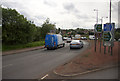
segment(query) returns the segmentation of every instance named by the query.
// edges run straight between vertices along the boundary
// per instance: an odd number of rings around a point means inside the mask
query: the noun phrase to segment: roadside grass
[[[27,44],[23,44],[15,45],[4,45],[3,43],[2,48],[3,53],[5,51],[15,50],[18,49],[27,48],[39,46],[43,46],[45,42],[46,41],[42,40],[40,41],[32,42]]]

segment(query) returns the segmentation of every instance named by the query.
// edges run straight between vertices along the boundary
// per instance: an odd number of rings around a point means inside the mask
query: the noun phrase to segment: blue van
[[[59,34],[47,34],[45,38],[45,48],[49,49],[53,49],[57,48],[62,45],[64,47],[65,44],[63,40],[61,35]]]

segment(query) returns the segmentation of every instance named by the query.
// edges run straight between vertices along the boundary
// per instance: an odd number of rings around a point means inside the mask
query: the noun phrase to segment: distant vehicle
[[[65,44],[63,40],[61,35],[59,34],[47,34],[45,38],[45,48],[50,49],[54,49],[60,47],[58,46],[63,46],[64,48]]]
[[[67,38],[67,43],[69,43],[73,40],[71,38]]]
[[[67,37],[63,37],[63,40],[67,40]]]
[[[116,39],[113,40],[116,41]]]
[[[95,36],[93,35],[89,35],[89,39],[91,40],[95,40]]]
[[[118,42],[120,42],[120,38],[119,37]]]
[[[87,40],[87,37],[82,38],[85,40]]]
[[[75,37],[72,37],[73,40]]]
[[[81,36],[82,35],[76,34],[74,39],[80,40]]]
[[[81,37],[82,40],[87,40],[87,38],[85,37]]]
[[[80,40],[72,40],[70,44],[70,49],[75,48],[79,48],[79,49],[83,47],[83,42]]]

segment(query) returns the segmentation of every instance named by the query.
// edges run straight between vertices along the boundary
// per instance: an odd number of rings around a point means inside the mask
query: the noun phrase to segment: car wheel
[[[65,46],[64,42],[63,44],[63,48]]]
[[[83,49],[83,44],[82,47]]]
[[[47,47],[47,50],[49,50],[51,49]]]

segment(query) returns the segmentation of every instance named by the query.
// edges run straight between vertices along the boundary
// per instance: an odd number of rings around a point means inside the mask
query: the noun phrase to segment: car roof
[[[72,40],[72,42],[80,42],[80,40]]]

